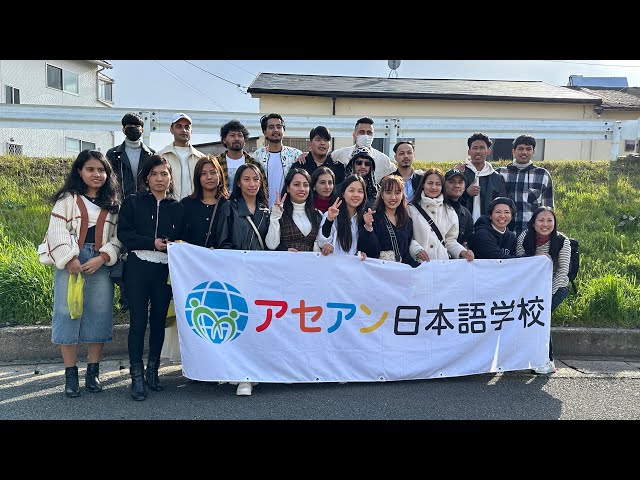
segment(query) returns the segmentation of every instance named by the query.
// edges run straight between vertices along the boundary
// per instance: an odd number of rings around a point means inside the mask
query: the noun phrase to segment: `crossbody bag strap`
[[[206,248],[211,232],[213,223],[217,210],[220,200],[218,200],[218,201],[215,205],[212,216],[211,217],[209,226],[206,238],[204,243],[204,247]]]
[[[251,216],[246,216],[247,219],[256,234],[260,244],[263,250],[265,250],[265,247],[262,239],[259,232],[252,219]]]
[[[385,213],[384,215],[385,221],[391,240],[392,245],[395,255],[396,261],[401,263],[402,258],[400,254],[399,248],[397,240],[393,226]]]
[[[437,236],[444,247],[446,248],[446,246],[444,242],[443,237],[435,223],[426,211],[418,204],[413,204],[428,222],[431,228]]]

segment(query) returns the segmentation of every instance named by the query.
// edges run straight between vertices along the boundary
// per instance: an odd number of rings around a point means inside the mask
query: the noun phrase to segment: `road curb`
[[[573,356],[580,357],[584,356],[610,358],[621,357],[640,357],[640,329],[589,328],[571,327],[552,327],[552,334],[554,355],[569,357]],[[21,326],[0,328],[0,362],[7,363],[40,362],[50,360],[60,360],[60,350],[58,346],[51,343],[51,326]],[[128,352],[127,347],[128,325],[113,325],[113,341],[106,343],[103,352],[106,357],[127,356]],[[79,360],[86,358],[86,345],[80,345]],[[149,340],[145,339],[145,349]]]

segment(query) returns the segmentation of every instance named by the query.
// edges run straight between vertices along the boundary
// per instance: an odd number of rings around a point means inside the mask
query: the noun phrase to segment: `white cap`
[[[172,115],[171,120],[171,124],[172,124],[183,118],[188,120],[191,125],[193,123],[191,119],[187,114],[180,112]]]

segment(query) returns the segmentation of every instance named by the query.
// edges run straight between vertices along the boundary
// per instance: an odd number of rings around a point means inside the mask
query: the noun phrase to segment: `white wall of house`
[[[497,118],[582,120],[598,118],[591,105],[571,104],[558,104],[523,102],[431,100],[412,100],[337,98],[335,115],[352,115],[355,121],[362,116],[385,117]],[[607,140],[578,140],[544,139],[544,160],[610,160],[611,142]],[[329,115],[333,114],[333,102],[331,98],[278,95],[264,95],[259,95],[261,114],[276,112],[281,114],[286,119],[286,114]],[[416,159],[420,161],[460,161],[466,157],[468,148],[465,139],[416,139]],[[617,120],[637,119],[638,112],[616,112],[605,112],[602,118],[611,118]],[[335,138],[335,149],[354,144],[351,138]],[[384,128],[375,124],[376,130],[376,138],[384,137]],[[624,152],[624,142],[621,142],[620,152]]]
[[[98,101],[98,89],[97,72],[100,67],[88,61],[78,60],[0,60],[0,102],[6,103],[6,85],[20,89],[20,104],[103,107],[108,108],[104,103]],[[28,156],[76,156],[78,152],[67,150],[65,138],[71,138],[95,144],[97,148],[104,152],[114,145],[114,132],[53,130],[45,129],[28,129],[0,128],[0,154],[8,154],[8,144],[22,145],[22,154]],[[70,93],[47,86],[47,64],[78,74],[78,94]]]

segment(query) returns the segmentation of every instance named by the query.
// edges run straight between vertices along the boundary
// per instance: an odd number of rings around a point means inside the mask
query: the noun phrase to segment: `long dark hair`
[[[233,183],[234,187],[230,196],[231,200],[236,200],[242,197],[242,192],[239,187],[239,183],[243,173],[248,167],[258,174],[260,181],[260,186],[257,192],[256,199],[259,206],[268,207],[268,196],[266,188],[266,182],[259,165],[249,162],[241,165],[235,173]]]
[[[208,163],[212,164],[215,170],[219,180],[218,188],[215,197],[218,198],[222,197],[226,199],[230,198],[227,186],[227,178],[222,172],[222,168],[217,159],[211,155],[199,158],[194,168],[193,183],[194,188],[193,193],[188,197],[196,199],[203,199],[203,188],[200,179],[204,166]]]
[[[81,177],[80,172],[87,161],[94,159],[101,162],[105,170],[107,177],[104,185],[98,190],[95,204],[101,208],[105,209],[111,213],[118,213],[121,202],[119,183],[110,163],[101,152],[94,150],[84,150],[78,154],[71,167],[70,171],[65,180],[63,187],[54,194],[51,200],[54,203],[63,198],[66,193],[74,193],[80,195],[84,195],[87,191],[88,187]]]
[[[548,211],[552,213],[554,220],[554,228],[550,234],[549,247],[549,255],[550,255],[554,265],[554,270],[557,266],[561,244],[560,235],[557,230],[557,219],[555,213],[551,207],[545,206],[540,206],[533,212],[532,217],[528,222],[526,233],[523,239],[523,247],[525,252],[525,256],[534,256],[536,252],[536,238],[537,234],[535,230],[535,222],[538,215],[544,211]]]
[[[441,193],[443,196],[443,203],[448,203],[446,197],[444,194],[445,189],[445,185],[444,174],[440,169],[436,168],[431,168],[426,170],[422,176],[411,203],[419,205],[421,200],[422,194],[424,191],[424,186],[426,182],[429,175],[435,174],[439,176],[441,181]]]
[[[404,181],[402,177],[397,175],[387,175],[381,180],[379,193],[375,205],[376,212],[381,212],[384,216],[386,207],[383,198],[383,193],[386,191],[392,191],[399,187],[403,197],[403,201],[400,202],[396,208],[397,227],[400,228],[405,226],[408,222],[409,216],[407,212],[406,201],[406,197],[404,189]]]
[[[166,165],[171,177],[168,189],[167,190],[167,196],[174,197],[174,177],[172,171],[171,164],[163,156],[155,154],[146,159],[138,176],[139,180],[139,190],[145,191],[149,191],[148,182],[148,178],[153,168],[160,165]]]
[[[306,179],[309,184],[309,194],[305,202],[305,212],[313,227],[319,226],[320,218],[319,212],[313,206],[313,192],[311,189],[311,178],[309,174],[305,169],[299,168],[291,168],[287,174],[284,181],[284,190],[288,192],[288,188],[296,174],[300,174]],[[283,206],[283,216],[292,217],[293,213],[293,205],[290,194],[288,193]]]
[[[356,210],[356,222],[359,227],[363,222],[363,216],[367,200],[366,181],[361,175],[353,174],[345,178],[341,188],[340,195],[342,202],[340,205],[338,215],[336,219],[336,229],[338,241],[342,249],[346,252],[350,250],[352,242],[350,217],[348,211],[346,203],[344,199],[344,193],[350,184],[357,181],[361,183],[364,192],[364,196],[363,200]]]
[[[311,176],[310,188],[313,193],[315,198],[316,191],[315,193],[315,187],[318,181],[319,177],[325,174],[330,174],[333,180],[334,187],[330,196],[330,200],[331,202],[335,201],[336,196],[335,186],[336,188],[336,179],[335,174],[330,168],[325,166],[320,167],[316,168]]]

